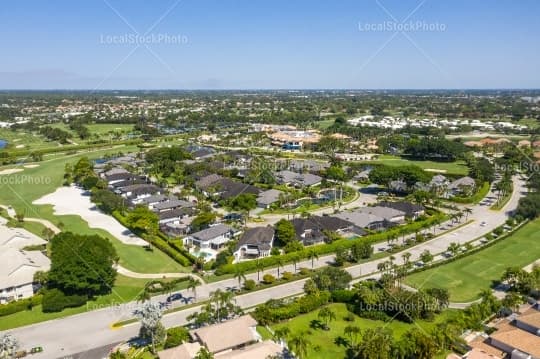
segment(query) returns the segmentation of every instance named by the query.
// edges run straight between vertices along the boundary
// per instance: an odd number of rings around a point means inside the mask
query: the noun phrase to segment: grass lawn
[[[363,329],[381,327],[386,327],[392,330],[396,338],[400,337],[408,330],[419,327],[428,332],[439,322],[445,321],[457,312],[449,310],[442,313],[432,322],[418,321],[414,324],[409,324],[397,321],[386,322],[366,319],[354,315],[354,322],[348,322],[343,318],[350,313],[347,309],[345,304],[339,303],[327,306],[336,313],[337,319],[329,324],[330,330],[326,331],[321,329],[313,329],[310,325],[313,320],[318,320],[317,316],[319,312],[319,310],[300,316],[283,323],[272,326],[273,330],[284,327],[288,327],[293,334],[302,331],[309,331],[309,340],[311,344],[307,357],[311,359],[325,359],[330,358],[334,359],[345,358],[346,352],[346,348],[342,345],[338,345],[340,337],[347,338],[344,334],[344,328],[350,325],[355,325]],[[270,334],[265,328],[259,328],[259,332],[264,337]]]
[[[405,283],[415,287],[436,287],[447,288],[450,292],[452,302],[468,302],[477,299],[480,291],[489,288],[492,283],[500,278],[506,268],[512,266],[524,267],[540,258],[540,247],[537,242],[540,235],[540,220],[536,220],[519,229],[512,235],[485,249],[473,254],[444,265],[408,276]]]
[[[0,331],[36,323],[51,320],[102,308],[115,304],[123,303],[135,300],[141,292],[147,282],[151,280],[147,279],[141,279],[129,278],[118,274],[113,290],[110,294],[99,297],[83,306],[75,308],[69,308],[57,313],[43,313],[41,309],[41,305],[35,307],[29,311],[24,311],[9,315],[0,317]],[[182,282],[177,286],[175,290],[183,289],[187,286],[187,282]],[[163,281],[169,281],[173,279],[163,279]]]
[[[430,169],[442,171],[446,173],[458,175],[468,175],[468,169],[463,161],[447,162],[424,161],[403,159],[403,158],[397,156],[385,155],[381,155],[377,160],[369,161],[364,161],[367,163],[379,164],[383,164],[391,166],[395,166],[416,165],[424,169]]]
[[[60,216],[54,215],[51,205],[33,205],[32,202],[46,194],[50,193],[62,185],[65,163],[73,163],[79,158],[86,155],[90,158],[98,158],[107,153],[117,153],[119,149],[113,150],[109,149],[99,151],[66,156],[40,162],[37,168],[26,168],[21,172],[10,175],[4,175],[3,180],[0,184],[0,204],[11,205],[15,210],[22,211],[26,217],[42,218],[48,220],[57,225],[62,222],[66,231],[70,231],[83,234],[97,234],[110,238],[120,257],[120,264],[132,271],[146,273],[160,273],[186,271],[190,268],[184,268],[157,249],[152,252],[146,251],[142,248],[123,244],[107,232],[102,230],[89,228],[86,222],[76,215]],[[40,229],[34,224],[24,224],[31,227],[32,232]],[[135,147],[122,147],[123,152],[135,149]]]
[[[132,124],[125,124],[105,123],[99,123],[95,124],[90,124],[86,125],[90,132],[90,133],[99,135],[106,134],[110,132],[128,133],[133,131],[134,125]]]
[[[17,146],[23,146],[19,149],[33,149],[33,150],[46,148],[58,146],[58,143],[54,142],[49,142],[45,140],[45,138],[37,134],[34,134],[21,131],[16,131],[6,128],[2,128],[0,131],[0,139],[6,140],[8,143],[7,149],[11,150],[18,149]]]

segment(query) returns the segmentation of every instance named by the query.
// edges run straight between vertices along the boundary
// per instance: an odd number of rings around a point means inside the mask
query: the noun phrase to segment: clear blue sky
[[[19,0],[2,2],[0,10],[0,88],[59,89],[144,89],[311,88],[540,88],[540,1],[536,0],[426,0],[379,0],[267,0],[154,0]],[[136,32],[143,34],[161,18],[148,34],[182,42],[150,41],[147,48],[139,41],[140,47],[135,50],[137,43],[110,43]],[[409,29],[395,35],[392,28],[382,31],[368,31],[388,21],[398,21],[387,26],[396,26],[409,16],[405,24],[418,24],[425,29]]]

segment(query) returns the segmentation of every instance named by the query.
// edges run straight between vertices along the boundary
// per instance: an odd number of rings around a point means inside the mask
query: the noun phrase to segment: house
[[[257,343],[260,338],[256,330],[257,322],[249,315],[245,315],[220,324],[212,325],[193,330],[190,333],[193,339],[206,347],[209,351],[215,355],[229,351],[239,349]]]
[[[164,212],[174,210],[180,208],[189,208],[194,207],[193,203],[187,201],[174,198],[171,198],[166,201],[160,202],[153,205],[151,209],[157,212]]]
[[[424,214],[425,210],[424,206],[405,201],[395,202],[388,201],[378,202],[379,206],[385,207],[392,208],[405,213],[405,217],[415,219]]]
[[[214,249],[218,249],[224,246],[224,244],[231,240],[237,233],[233,228],[223,224],[217,224],[208,228],[195,233],[191,234],[184,239],[184,244],[188,245],[192,245],[205,249],[209,248]]]
[[[23,250],[24,247],[32,245],[43,245],[48,242],[23,229],[17,228],[9,228],[2,224],[0,224],[0,304],[4,304],[12,301],[31,297],[39,288],[33,281],[34,274],[38,271],[48,271],[50,268],[50,259],[44,255],[41,251],[27,251]]]
[[[215,174],[211,174],[202,178],[195,183],[195,187],[208,197],[219,197],[222,199],[228,199],[244,193],[258,195],[261,191],[260,189],[254,186],[234,181]]]
[[[159,223],[160,225],[168,223],[179,223],[183,219],[187,217],[193,216],[195,213],[195,209],[192,207],[179,207],[181,208],[170,209],[172,210],[163,211],[158,213]]]
[[[235,261],[238,261],[242,259],[250,259],[269,256],[272,248],[274,237],[274,228],[270,226],[268,227],[256,227],[247,229],[240,237],[234,253]]]
[[[324,242],[327,238],[325,231],[335,232],[341,235],[362,235],[366,233],[363,230],[359,228],[352,223],[342,218],[336,216],[332,217],[328,216],[314,216],[307,218],[296,218],[291,221],[295,230],[296,238],[305,245],[311,245]]]
[[[105,175],[104,178],[108,185],[112,185],[118,182],[136,179],[138,176],[129,172],[124,172],[114,173],[110,175]]]
[[[158,187],[152,184],[136,184],[129,186],[118,188],[115,192],[125,198],[130,199],[132,203],[136,204],[140,203],[143,199],[162,192],[161,188]]]
[[[156,194],[158,195],[153,195],[142,199],[141,203],[145,204],[146,205],[151,209],[152,209],[154,205],[158,203],[167,201],[168,200],[172,197],[164,194]]]
[[[283,192],[279,190],[274,189],[270,189],[262,192],[258,194],[257,201],[257,206],[261,208],[268,208],[273,204],[279,201],[279,197]]]
[[[138,178],[132,178],[124,180],[116,181],[115,180],[112,184],[111,182],[108,187],[113,190],[118,188],[125,187],[132,185],[141,184],[145,184],[149,182],[145,179],[141,177]]]
[[[490,335],[490,345],[495,347],[503,351],[511,356],[511,358],[521,358],[540,359],[540,336],[528,332],[511,325],[501,325],[498,330]]]
[[[276,181],[280,184],[284,184],[292,186],[301,188],[302,187],[308,187],[317,185],[321,183],[323,177],[309,173],[298,173],[287,170],[283,170],[276,173]]]
[[[357,227],[374,231],[383,230],[391,225],[383,218],[379,216],[372,214],[368,214],[358,211],[354,211],[350,212],[342,212],[333,216],[352,223]]]
[[[396,193],[405,193],[408,191],[408,187],[407,183],[401,180],[394,180],[389,183],[389,190]]]
[[[458,179],[452,182],[447,186],[452,195],[461,195],[468,196],[473,193],[476,186],[476,182],[472,177],[466,176]]]
[[[356,210],[364,214],[374,215],[382,218],[386,221],[392,223],[397,224],[405,222],[405,217],[406,213],[403,211],[389,207],[377,206],[373,206],[371,207],[362,207]]]
[[[283,348],[272,341],[267,340],[263,341],[256,329],[257,322],[249,315],[246,315],[221,323],[211,325],[190,331],[190,335],[192,339],[192,343],[185,343],[179,346],[158,352],[159,359],[192,359],[196,357],[200,349],[204,347],[216,358],[225,359],[266,359],[272,357],[283,357]]]
[[[117,168],[113,168],[107,171],[105,171],[101,173],[101,177],[105,179],[108,177],[119,174],[128,173],[130,172],[125,169],[120,167],[115,167]]]
[[[432,191],[437,195],[441,197],[446,198],[448,197],[448,188],[450,184],[450,181],[444,176],[439,174],[432,177],[431,181],[430,181],[429,185]]]

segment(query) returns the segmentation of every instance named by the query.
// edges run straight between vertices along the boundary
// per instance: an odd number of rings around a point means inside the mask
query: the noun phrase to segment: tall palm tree
[[[284,262],[282,258],[280,257],[282,256],[278,256],[276,260],[277,268],[277,276],[279,279],[280,275],[280,267],[283,267]]]
[[[242,286],[242,280],[246,280],[246,270],[238,266],[236,266],[234,276],[234,278],[238,280],[238,290],[240,290]]]
[[[296,254],[292,256],[291,260],[293,263],[294,269],[295,274],[297,270],[297,265],[300,259],[300,258],[298,254]]]
[[[468,216],[473,213],[472,209],[468,207],[467,207],[463,209],[463,211],[465,215],[465,221],[469,220],[468,219]]]
[[[291,351],[295,354],[298,359],[303,359],[307,358],[308,349],[311,345],[309,340],[309,336],[307,332],[302,332],[292,335],[288,342],[288,345]]]
[[[311,262],[312,269],[314,269],[314,262],[315,258],[317,260],[319,259],[319,255],[314,251],[316,250],[311,249],[308,251],[307,258],[312,261]]]
[[[256,262],[257,277],[257,281],[260,282],[260,273],[263,272],[264,272],[265,267],[264,263],[260,260],[258,259]]]
[[[191,277],[190,275],[190,278],[188,282],[187,289],[192,291],[194,295],[194,300],[195,302],[197,298],[197,294],[196,290],[197,286],[201,285],[201,281],[197,278]]]

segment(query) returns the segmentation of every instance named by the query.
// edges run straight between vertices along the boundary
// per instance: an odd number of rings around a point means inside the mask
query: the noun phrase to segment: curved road
[[[131,318],[134,310],[140,307],[134,299],[130,302],[107,308],[94,308],[92,303],[88,304],[90,312],[19,328],[9,331],[20,340],[22,348],[28,348],[39,345],[44,347],[44,352],[33,356],[37,358],[55,358],[66,357],[126,340],[137,335],[139,327],[138,322],[118,329],[111,329],[110,324]],[[475,206],[470,217],[474,222],[411,248],[406,251],[412,254],[411,261],[417,260],[421,252],[427,249],[434,254],[445,252],[449,243],[454,242],[462,244],[473,240],[484,235],[505,222],[509,212],[515,209],[519,199],[525,190],[523,181],[514,177],[514,192],[504,209],[500,211],[491,211],[488,206]],[[301,293],[305,280],[299,280],[270,288],[237,296],[237,303],[245,309],[262,303],[270,299],[286,297]],[[238,286],[237,280],[230,279],[217,282],[205,284],[197,288],[197,302],[208,298],[209,293],[217,289],[232,289]],[[387,259],[383,258],[346,268],[354,278],[378,273],[377,264]],[[182,325],[186,323],[186,317],[201,307],[193,307],[163,316],[163,322],[166,327]],[[314,261],[314,267],[326,266],[333,261],[333,255],[328,255]],[[184,289],[181,293],[188,300],[193,300],[193,293]],[[311,267],[311,260],[298,263],[298,267]],[[280,271],[294,271],[293,265],[288,265]],[[153,297],[153,301],[165,301],[165,296]],[[257,280],[257,274],[248,274],[246,278]],[[278,274],[276,269],[268,269],[264,273]],[[399,261],[403,252],[393,254]],[[180,306],[185,303],[177,302],[173,306]]]

